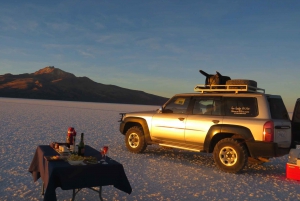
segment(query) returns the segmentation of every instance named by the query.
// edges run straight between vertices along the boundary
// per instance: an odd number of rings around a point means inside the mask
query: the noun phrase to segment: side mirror
[[[162,113],[163,108],[161,106],[158,110],[157,108],[157,113]]]

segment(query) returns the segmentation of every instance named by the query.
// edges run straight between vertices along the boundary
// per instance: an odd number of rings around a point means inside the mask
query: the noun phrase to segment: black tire
[[[218,168],[225,172],[232,173],[238,173],[244,168],[248,161],[248,155],[245,146],[243,145],[237,140],[230,138],[226,138],[219,141],[214,148],[213,153],[213,157],[216,164]]]
[[[142,127],[138,126],[133,126],[135,127],[131,127],[126,133],[125,138],[125,143],[127,148],[130,152],[137,153],[141,153],[146,149],[147,145]]]
[[[232,79],[234,80],[230,80],[226,81],[226,85],[246,85],[257,88],[257,82],[253,80],[237,79]]]

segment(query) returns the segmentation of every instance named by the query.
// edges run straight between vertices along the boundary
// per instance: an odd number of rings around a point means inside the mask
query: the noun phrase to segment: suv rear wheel
[[[134,127],[129,128],[127,132],[126,131],[125,139],[125,143],[127,148],[130,152],[137,153],[141,153],[146,149],[147,145],[147,143],[146,143],[142,127],[138,126],[134,126]]]
[[[226,138],[224,139],[219,141],[214,148],[213,154],[214,160],[218,168],[222,170],[223,171],[231,173],[237,173],[241,171],[247,163],[248,157],[248,155],[245,146],[243,145],[237,140],[230,138]]]

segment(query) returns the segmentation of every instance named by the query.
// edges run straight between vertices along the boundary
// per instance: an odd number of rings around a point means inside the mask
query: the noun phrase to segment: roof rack
[[[194,91],[202,93],[207,92],[233,92],[237,93],[242,92],[263,93],[265,93],[265,89],[255,87],[247,85],[197,85],[194,87]]]

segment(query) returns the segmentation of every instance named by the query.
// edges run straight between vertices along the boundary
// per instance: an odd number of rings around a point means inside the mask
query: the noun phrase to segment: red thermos
[[[74,128],[73,127],[69,127],[68,129],[67,138],[66,142],[68,147],[70,147],[70,145],[73,145],[73,137],[76,136],[76,132]]]

